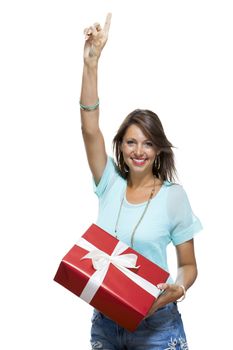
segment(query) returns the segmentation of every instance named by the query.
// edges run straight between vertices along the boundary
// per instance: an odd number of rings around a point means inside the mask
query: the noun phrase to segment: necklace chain
[[[137,229],[143,218],[144,217],[155,191],[155,177],[154,179],[154,185],[149,197],[149,198],[142,214],[139,220],[135,226],[131,234],[131,247],[133,247],[135,233]],[[122,208],[124,200],[124,195],[123,197],[120,206],[119,210],[115,227],[115,235],[117,239],[117,234],[119,221]]]

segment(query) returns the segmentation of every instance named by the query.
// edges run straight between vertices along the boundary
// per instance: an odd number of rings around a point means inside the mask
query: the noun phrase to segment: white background
[[[91,176],[88,168],[80,131],[79,110],[79,99],[82,69],[83,29],[97,20],[103,24],[107,11],[113,13],[110,37],[100,62],[99,79],[99,92],[101,107],[101,126],[105,136],[107,149],[111,154],[111,140],[124,117],[135,108],[153,109],[161,118],[168,137],[177,148],[175,152],[180,180],[187,192],[194,211],[202,221],[204,229],[196,238],[196,252],[199,269],[198,280],[188,293],[185,301],[180,306],[191,350],[210,349],[225,349],[231,346],[231,318],[227,322],[226,317],[232,315],[232,295],[229,283],[232,278],[231,216],[232,200],[232,154],[231,136],[233,68],[232,39],[233,27],[231,1],[183,0],[159,0],[127,1],[94,0],[64,1],[55,0],[25,1],[4,0],[0,6],[0,71],[0,95],[1,121],[0,130],[1,242],[0,246],[1,280],[0,315],[1,319],[1,350],[22,349],[26,350],[53,349],[89,349],[89,334],[91,307],[52,280],[60,260],[97,216],[97,200],[92,192]],[[171,246],[170,269],[175,272],[175,257]]]

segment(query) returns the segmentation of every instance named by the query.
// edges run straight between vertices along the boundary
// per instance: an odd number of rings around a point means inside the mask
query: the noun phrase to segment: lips
[[[138,158],[131,158],[134,165],[138,166],[142,166],[145,165],[147,159],[143,158],[144,159]]]

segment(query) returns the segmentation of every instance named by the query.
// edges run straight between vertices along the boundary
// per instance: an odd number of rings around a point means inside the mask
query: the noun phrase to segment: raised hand
[[[101,27],[99,23],[95,23],[94,25],[89,27],[84,30],[85,37],[84,54],[84,60],[86,63],[90,63],[94,61],[98,60],[105,45],[107,41],[108,37],[109,30],[111,22],[111,13],[107,13],[106,20],[103,29]]]

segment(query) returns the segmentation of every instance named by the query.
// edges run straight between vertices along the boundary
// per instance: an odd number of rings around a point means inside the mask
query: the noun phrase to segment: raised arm
[[[82,132],[86,150],[88,162],[92,173],[96,183],[98,183],[103,173],[107,161],[107,157],[103,135],[99,127],[99,109],[98,86],[98,62],[102,51],[106,43],[107,42],[111,19],[111,14],[108,14],[103,30],[98,23],[96,23],[85,30],[84,61],[82,83],[81,89],[80,104]]]

